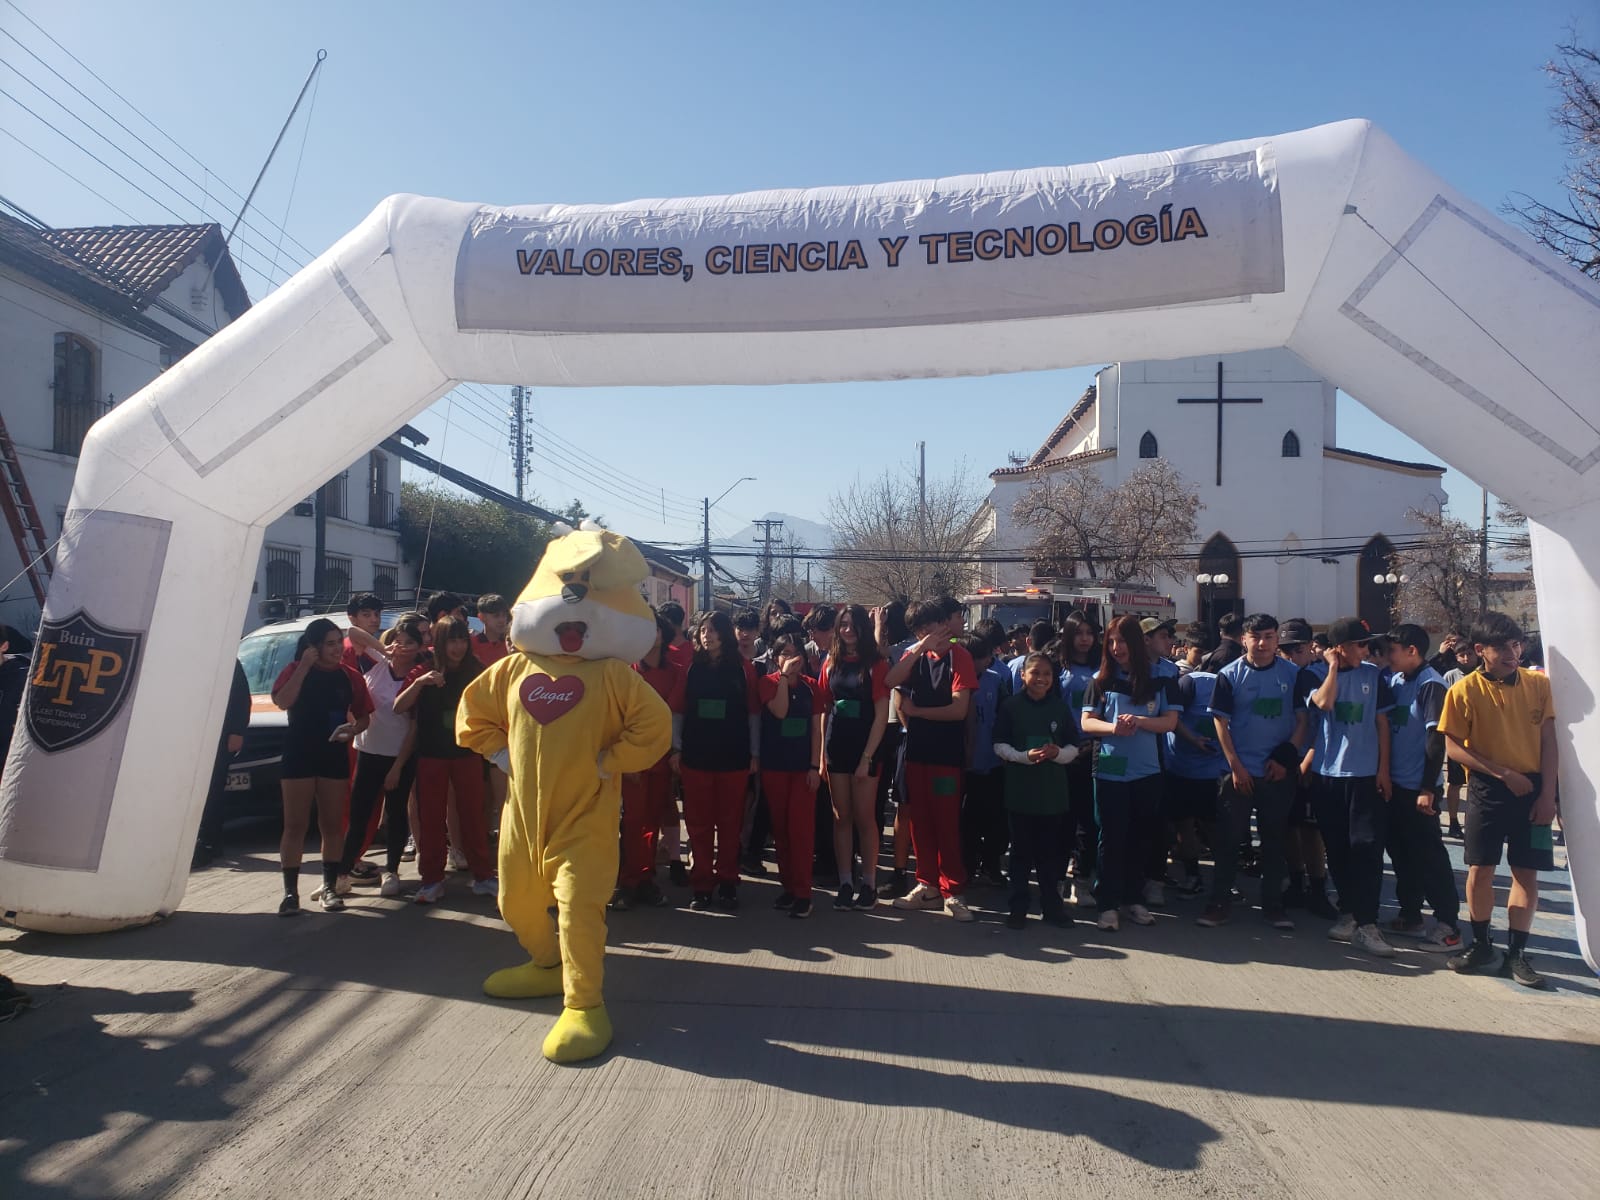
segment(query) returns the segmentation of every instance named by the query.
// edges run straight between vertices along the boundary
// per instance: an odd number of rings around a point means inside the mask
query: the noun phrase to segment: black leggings
[[[350,797],[348,830],[339,869],[340,875],[348,875],[361,852],[373,812],[380,799],[385,800],[386,846],[386,871],[397,874],[409,832],[407,805],[415,774],[416,758],[413,754],[402,767],[397,787],[385,793],[384,782],[395,761],[393,756],[374,755],[360,750]]]

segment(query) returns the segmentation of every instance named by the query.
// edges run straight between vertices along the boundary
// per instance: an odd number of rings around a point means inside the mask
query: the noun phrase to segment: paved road
[[[38,995],[43,1006],[0,1028],[0,1197],[31,1197],[630,1197],[1260,1196],[1365,1197],[1591,1195],[1600,1172],[1600,989],[1574,950],[1564,873],[1552,874],[1532,950],[1556,986],[1533,994],[1497,978],[1456,979],[1437,958],[1412,951],[1382,963],[1325,940],[1320,921],[1287,936],[1249,919],[1212,932],[1192,927],[1195,902],[1175,903],[1154,928],[1007,931],[994,917],[998,893],[975,894],[986,920],[962,927],[937,914],[820,912],[806,923],[770,911],[775,884],[749,881],[741,915],[652,909],[612,916],[607,991],[619,1041],[597,1064],[558,1069],[538,1054],[558,1002],[496,1003],[479,994],[481,977],[519,955],[491,908],[456,882],[446,903],[431,910],[362,895],[345,912],[279,920],[270,837],[258,832],[227,865],[196,873],[182,912],[158,927],[78,940],[0,931],[0,967]]]

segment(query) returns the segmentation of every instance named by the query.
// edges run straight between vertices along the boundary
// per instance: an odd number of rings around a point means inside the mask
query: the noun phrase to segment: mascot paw
[[[506,999],[527,999],[559,995],[564,991],[561,966],[541,967],[531,961],[520,966],[499,970],[491,974],[483,983],[483,990],[489,996]]]
[[[609,1045],[614,1035],[604,1005],[582,1010],[565,1008],[543,1045],[544,1056],[552,1062],[569,1063],[585,1060],[600,1055]]]

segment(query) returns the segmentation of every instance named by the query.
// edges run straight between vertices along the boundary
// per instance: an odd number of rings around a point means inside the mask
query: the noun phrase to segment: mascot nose
[[[567,584],[562,587],[561,595],[564,602],[574,604],[581,602],[586,596],[589,589],[587,585],[581,584]]]

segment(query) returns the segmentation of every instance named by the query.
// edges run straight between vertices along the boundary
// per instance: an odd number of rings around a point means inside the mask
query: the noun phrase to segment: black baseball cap
[[[1389,641],[1417,650],[1425,658],[1431,646],[1431,635],[1422,627],[1412,623],[1405,623],[1397,626],[1385,635]]]
[[[1309,644],[1313,640],[1314,634],[1312,627],[1308,622],[1300,618],[1292,618],[1284,621],[1279,628],[1279,644],[1283,646],[1293,646]]]
[[[1163,621],[1152,616],[1143,618],[1140,623],[1142,633],[1149,635],[1164,627],[1171,633],[1175,634],[1177,623],[1175,619]]]
[[[1326,639],[1328,645],[1336,646],[1351,642],[1368,642],[1375,636],[1362,620],[1352,617],[1345,617],[1335,621],[1330,625]]]

